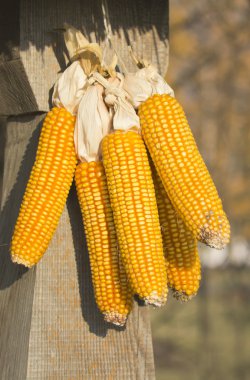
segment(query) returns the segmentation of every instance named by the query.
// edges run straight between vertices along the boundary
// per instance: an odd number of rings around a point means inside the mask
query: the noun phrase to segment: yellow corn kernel
[[[175,210],[166,192],[159,176],[152,163],[151,167],[153,175],[158,209],[160,221],[165,257],[167,262],[167,270],[168,286],[174,291],[174,297],[183,301],[186,301],[193,297],[198,291],[201,277],[201,269],[198,251],[197,242],[192,233],[186,226]]]
[[[11,255],[12,261],[30,267],[34,265],[41,259],[47,248],[57,226],[66,201],[67,196],[72,182],[77,161],[75,151],[73,137],[75,118],[66,109],[55,107],[47,114],[43,124],[39,141],[35,162],[33,166],[23,199],[13,234],[11,245]]]
[[[93,285],[95,293],[96,302],[106,321],[116,325],[123,326],[132,307],[133,294],[131,288],[128,283],[124,269],[120,259],[117,240],[112,211],[110,203],[106,179],[104,169],[102,162],[79,163],[76,169],[75,178],[77,192],[82,214],[90,258]]]
[[[222,204],[216,189],[198,149],[182,108],[179,104],[176,99],[168,95],[154,95],[141,105],[139,109],[139,113],[143,137],[149,150],[151,156],[170,199],[174,207],[197,239],[214,248],[221,249],[229,242],[230,234],[230,226],[222,207]]]
[[[105,137],[102,144],[103,161],[105,169],[118,240],[124,266],[133,291],[148,304],[160,306],[166,302],[167,290],[166,264],[165,264],[159,220],[152,177],[145,146],[141,137],[137,132],[131,131],[125,132],[118,131]],[[135,172],[135,176],[131,174]]]

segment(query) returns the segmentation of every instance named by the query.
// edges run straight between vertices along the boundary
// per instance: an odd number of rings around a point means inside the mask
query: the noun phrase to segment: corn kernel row
[[[11,244],[11,253],[12,261],[30,267],[36,264],[41,258],[46,250],[56,228],[65,204],[66,200],[73,178],[76,165],[76,158],[73,139],[75,117],[63,108],[57,108],[55,107],[47,114],[42,127],[36,158],[25,192],[16,224]]]
[[[105,315],[105,320],[114,324],[121,326],[125,324],[127,316],[132,308],[132,292],[127,280],[125,272],[119,256],[117,240],[113,217],[108,191],[106,178],[102,162],[84,162],[77,165],[75,176],[78,198],[80,204],[86,236],[90,260],[93,285],[97,304],[100,310]]]
[[[168,285],[174,292],[175,297],[184,301],[189,299],[197,293],[201,276],[200,260],[198,253],[197,242],[192,233],[186,226],[175,210],[166,192],[159,176],[152,163],[151,165],[153,176],[160,222],[165,256],[167,263],[167,271]]]
[[[141,136],[135,131],[118,131],[105,137],[102,144],[103,161],[105,169],[110,197],[121,255],[126,272],[134,292],[147,303],[159,306],[166,302],[167,290],[166,264],[165,266],[159,221],[154,188],[146,150]]]
[[[151,156],[170,199],[173,205],[187,226],[198,240],[218,249],[221,249],[228,243],[230,235],[230,227],[226,216],[223,210],[221,201],[204,162],[199,152],[182,108],[179,104],[176,99],[168,95],[154,95],[142,104],[139,109],[139,113],[143,137],[149,150]]]

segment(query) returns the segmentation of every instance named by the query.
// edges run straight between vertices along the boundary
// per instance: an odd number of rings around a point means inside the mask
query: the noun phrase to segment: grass
[[[157,380],[219,380],[223,379],[232,380],[248,380],[250,375],[250,362],[249,358],[250,348],[250,281],[250,268],[232,268],[228,267],[214,270],[208,269],[203,273],[203,280],[198,295],[188,303],[183,304],[173,299],[170,294],[167,308],[151,311],[153,339]]]

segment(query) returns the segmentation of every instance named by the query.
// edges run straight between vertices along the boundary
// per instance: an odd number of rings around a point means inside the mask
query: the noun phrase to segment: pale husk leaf
[[[157,72],[156,68],[149,64],[148,66],[138,70],[136,73],[129,73],[125,75],[123,86],[124,90],[128,93],[130,98],[132,99],[131,102],[135,109],[137,109],[141,103],[147,100],[151,95],[156,94],[168,94],[174,97],[174,92],[170,86],[166,82],[162,76]]]
[[[128,100],[128,95],[122,87],[123,83],[123,77],[120,73],[116,78],[111,78],[107,80],[98,73],[94,73],[92,78],[103,85],[105,88],[104,97],[104,101],[114,114],[113,119],[113,130],[122,130],[126,131],[132,128],[140,128],[139,118],[136,113],[132,105]]]
[[[133,107],[136,109],[138,108],[140,104],[153,94],[153,89],[151,84],[144,78],[142,78],[138,76],[137,77],[135,73],[128,73],[125,77],[123,85],[123,89],[129,94]]]
[[[52,98],[52,102],[54,106],[66,108],[71,114],[76,114],[78,106],[83,95],[86,90],[87,77],[81,67],[80,63],[78,61],[74,62],[64,71],[55,84],[53,93]]]
[[[81,32],[77,29],[73,27],[68,24],[64,24],[65,30],[64,36],[65,42],[69,55],[71,62],[78,59],[86,75],[89,75],[95,71],[101,68],[102,54],[102,50],[100,46],[96,43],[90,43]]]
[[[136,113],[133,107],[126,99],[121,97],[117,97],[114,101],[113,106],[114,111],[113,122],[113,126],[114,130],[122,130],[126,131],[133,128],[140,128],[140,125],[139,118]]]
[[[76,122],[74,134],[75,147],[78,158],[82,161],[99,161],[101,157],[100,148],[101,141],[106,134],[108,134],[111,127],[111,116],[103,100],[103,86],[96,84],[88,87],[79,105]]]
[[[173,89],[169,86],[165,80],[158,72],[156,68],[152,65],[148,65],[147,67],[141,69],[136,72],[136,76],[140,78],[145,79],[151,85],[153,90],[153,94],[168,94],[173,97],[174,97],[174,93]]]
[[[76,54],[76,51],[83,47],[88,45],[90,43],[89,42],[81,32],[77,29],[70,25],[66,23],[64,25],[65,30],[64,34],[64,38],[65,42],[71,61],[75,56]]]

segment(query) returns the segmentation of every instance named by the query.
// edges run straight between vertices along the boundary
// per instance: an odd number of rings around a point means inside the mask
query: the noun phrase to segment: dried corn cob
[[[11,251],[12,261],[26,266],[31,267],[39,261],[46,250],[56,228],[61,214],[63,210],[72,181],[76,165],[76,157],[74,148],[73,135],[75,121],[75,117],[63,108],[54,107],[47,115],[43,123],[36,156],[36,160],[33,166],[23,199],[13,235],[11,246]]]
[[[197,293],[201,276],[200,260],[198,253],[197,242],[192,233],[186,226],[175,210],[166,192],[159,176],[152,162],[151,164],[152,170],[157,202],[161,228],[165,256],[167,263],[167,271],[168,285],[174,292],[174,297],[183,301],[185,301],[191,298]]]
[[[214,248],[221,249],[228,243],[230,235],[230,226],[222,207],[222,204],[216,189],[203,160],[199,152],[183,111],[177,100],[166,94],[164,95],[155,95],[150,98],[140,106],[139,111],[142,133],[152,158],[166,190],[173,205],[176,209],[189,229],[193,232],[194,236],[199,240]]]
[[[112,211],[110,203],[106,179],[104,169],[102,162],[96,162],[92,161],[78,164],[75,175],[78,198],[82,212],[90,258],[92,277],[96,300],[98,306],[100,310],[105,316],[105,320],[114,324],[121,326],[125,324],[127,316],[132,307],[132,291],[127,281],[124,269],[120,261],[118,250],[118,246]]]
[[[103,139],[102,147],[103,159],[107,180],[111,203],[113,211],[117,234],[123,262],[128,278],[132,286],[133,291],[139,295],[148,304],[152,304],[156,306],[160,306],[166,302],[167,288],[166,265],[165,265],[159,221],[154,188],[149,164],[145,147],[141,137],[137,132],[133,131],[124,132],[122,131],[117,131],[107,136]]]

